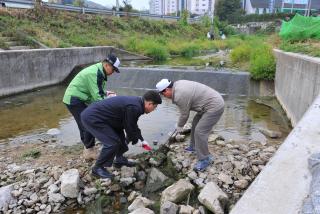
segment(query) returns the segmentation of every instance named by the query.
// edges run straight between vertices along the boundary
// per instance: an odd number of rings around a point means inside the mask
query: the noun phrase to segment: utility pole
[[[307,16],[310,16],[311,14],[311,8],[312,0],[309,0],[308,3],[309,3],[308,6],[308,12]]]
[[[292,0],[291,15],[293,13],[294,1],[295,0]]]
[[[286,0],[282,0],[281,12],[284,12],[284,1]]]

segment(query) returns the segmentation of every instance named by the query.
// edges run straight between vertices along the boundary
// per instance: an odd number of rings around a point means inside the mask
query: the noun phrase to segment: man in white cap
[[[176,131],[181,132],[189,117],[190,111],[198,112],[193,119],[192,125],[190,146],[185,150],[191,152],[195,151],[198,159],[197,163],[195,166],[194,170],[199,171],[204,171],[213,161],[213,156],[209,153],[208,146],[208,139],[210,132],[215,124],[217,123],[224,111],[224,101],[221,95],[213,89],[203,84],[197,82],[185,80],[181,80],[174,82],[167,79],[163,79],[156,84],[157,91],[167,98],[172,99],[172,102],[178,106],[180,111],[180,116],[177,124]]]
[[[70,83],[66,90],[63,98],[63,102],[66,106],[75,119],[78,126],[80,132],[80,136],[81,140],[84,145],[84,150],[83,155],[86,160],[96,159],[97,155],[94,149],[95,143],[95,139],[93,135],[85,129],[82,123],[80,116],[82,112],[86,109],[88,105],[97,101],[102,100],[107,97],[108,94],[105,92],[106,86],[107,76],[111,75],[115,72],[119,73],[119,69],[120,61],[115,55],[109,54],[105,59],[97,63],[85,68],[78,73],[73,79]]]

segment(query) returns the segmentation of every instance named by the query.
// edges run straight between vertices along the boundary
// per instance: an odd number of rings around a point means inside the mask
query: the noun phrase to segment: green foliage
[[[235,19],[239,16],[245,12],[241,9],[241,4],[240,0],[219,0],[216,7],[216,14],[222,22],[223,21],[229,21]]]
[[[234,64],[247,61],[250,59],[251,49],[247,44],[243,44],[233,49],[230,55],[231,60]]]
[[[266,45],[261,45],[260,47],[256,47],[252,52],[250,59],[250,72],[251,74],[253,79],[260,80],[260,79],[273,80],[274,78],[276,67],[275,59],[273,54],[272,51],[271,47],[270,47]]]
[[[199,54],[199,47],[196,45],[192,44],[187,46],[186,46],[181,50],[181,54],[183,57],[190,58]]]
[[[211,18],[207,15],[205,15],[201,17],[201,23],[204,27],[208,27],[206,28],[210,27],[211,23]]]
[[[302,42],[295,42],[291,41],[283,40],[280,45],[280,49],[285,51],[306,54],[311,56],[320,57],[320,52],[319,43],[316,41],[311,40],[307,40]]]
[[[187,26],[188,24],[188,22],[189,14],[187,10],[183,10],[180,17],[179,22],[180,25],[183,26]]]
[[[40,151],[36,149],[31,149],[33,150],[30,150],[26,152],[21,156],[24,158],[32,158],[36,159],[36,158],[40,157],[41,153]]]

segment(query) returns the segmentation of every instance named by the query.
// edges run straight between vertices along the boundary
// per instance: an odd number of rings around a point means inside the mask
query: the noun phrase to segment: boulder
[[[14,189],[13,185],[9,185],[7,186],[1,187],[0,190],[0,210],[1,210],[5,207],[6,207],[11,203],[15,203],[16,201],[16,200],[11,194],[11,193]]]
[[[154,204],[154,202],[144,197],[140,196],[138,196],[132,203],[128,208],[128,211],[131,212],[140,208],[144,208],[149,206],[153,204]]]
[[[153,214],[155,213],[151,210],[147,208],[141,208],[134,210],[135,211],[128,213],[131,214]]]
[[[150,172],[149,172],[146,184],[146,192],[154,192],[164,187],[166,182],[169,178],[162,173],[162,172],[155,168],[151,168]]]
[[[71,169],[66,171],[60,176],[61,184],[61,193],[64,197],[73,198],[77,198],[79,191],[79,186],[80,178],[79,171],[76,169]]]
[[[185,199],[194,188],[194,186],[188,181],[184,179],[180,179],[180,180],[167,188],[162,192],[161,199],[161,204],[162,204],[167,201],[173,202],[176,203],[181,201]]]
[[[179,206],[169,201],[164,202],[161,206],[160,210],[160,214],[176,214],[178,212],[179,208]]]
[[[225,208],[228,204],[228,198],[226,194],[213,182],[208,182],[205,186],[201,191],[199,195],[198,194],[198,199],[200,202],[202,204],[208,209],[214,213],[217,214],[224,214],[224,210]]]

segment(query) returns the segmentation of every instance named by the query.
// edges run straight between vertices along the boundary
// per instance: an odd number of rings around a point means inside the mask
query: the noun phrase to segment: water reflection
[[[79,136],[76,124],[64,105],[62,99],[66,86],[61,85],[3,99],[0,100],[0,119],[1,123],[0,134],[0,142],[9,142],[8,138],[31,136],[39,133],[43,133],[52,128],[59,128],[62,132],[60,139],[64,145],[73,145],[80,142]],[[226,97],[226,106],[224,114],[214,129],[217,133],[222,135],[227,139],[232,139],[250,141],[250,140],[266,142],[267,138],[258,131],[259,127],[263,127],[272,130],[277,130],[282,132],[286,136],[290,130],[288,122],[285,120],[282,112],[276,111],[267,106],[259,104],[245,97]],[[139,125],[146,140],[151,141],[155,140],[162,142],[166,140],[168,132],[173,130],[175,124],[178,116],[178,112],[176,106],[172,104],[170,100],[164,99],[163,104],[150,114],[141,116],[139,121]],[[118,95],[142,95],[145,91],[130,89],[114,89]]]

